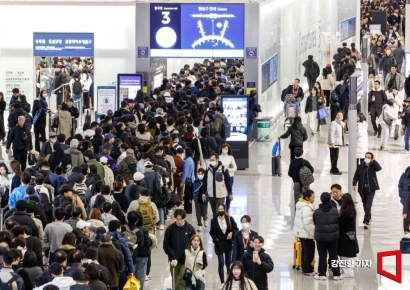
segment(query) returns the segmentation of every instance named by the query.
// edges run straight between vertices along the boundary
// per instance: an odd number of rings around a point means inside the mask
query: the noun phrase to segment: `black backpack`
[[[136,162],[132,162],[128,164],[128,169],[132,175],[136,172],[137,172],[137,164]]]
[[[1,278],[0,281],[0,289],[3,290],[13,290],[12,283],[15,282],[17,283],[17,281],[20,277],[21,276],[15,273],[9,273],[13,276],[12,277],[8,282],[2,282]]]
[[[281,101],[284,102],[286,97],[286,92],[287,88],[286,87],[283,91],[282,89],[281,97]]]
[[[73,93],[76,94],[81,94],[82,92],[82,85],[79,79],[75,79],[74,81],[73,88]]]
[[[225,118],[222,123],[221,130],[221,137],[222,139],[226,139],[231,137],[231,125],[227,119],[228,118]]]

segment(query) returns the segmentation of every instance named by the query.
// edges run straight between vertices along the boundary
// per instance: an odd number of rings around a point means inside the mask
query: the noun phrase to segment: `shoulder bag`
[[[192,281],[193,272],[193,268],[192,270],[188,268],[186,268],[183,276],[183,280],[186,281]],[[196,258],[197,260],[198,254],[202,251],[200,250],[199,250],[194,260],[193,267],[194,269],[196,262]]]

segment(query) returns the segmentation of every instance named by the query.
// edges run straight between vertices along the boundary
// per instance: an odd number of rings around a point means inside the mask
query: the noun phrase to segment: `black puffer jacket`
[[[357,168],[353,178],[353,186],[355,186],[358,182],[358,191],[359,193],[363,192],[364,188],[365,185],[369,185],[371,191],[379,190],[380,189],[377,178],[376,172],[380,171],[382,168],[379,163],[375,160],[374,160],[370,162],[369,166],[366,166],[364,162],[360,164]]]
[[[333,207],[330,201],[320,204],[318,209],[314,212],[313,216],[313,220],[315,225],[315,230],[314,237],[316,241],[321,241],[325,242],[330,241],[334,241],[339,239],[339,214],[337,209]]]
[[[306,130],[303,125],[299,123],[295,126],[290,126],[286,132],[282,135],[280,137],[281,139],[285,139],[291,136],[291,140],[289,144],[289,146],[298,146],[303,147],[303,142],[307,140],[308,136]]]
[[[268,283],[267,274],[273,271],[274,267],[274,264],[270,256],[266,253],[264,249],[262,249],[258,252],[261,262],[261,266],[253,262],[253,248],[249,248],[242,258],[242,262],[249,278],[254,281],[255,285],[256,285],[258,290],[268,290]]]
[[[368,95],[369,109],[371,114],[376,114],[377,112],[377,116],[381,116],[379,115],[381,114],[383,105],[387,103],[387,96],[384,90],[378,89],[380,90],[378,90],[374,89],[376,90],[371,90]],[[372,97],[374,96],[375,97],[375,101],[372,101]]]

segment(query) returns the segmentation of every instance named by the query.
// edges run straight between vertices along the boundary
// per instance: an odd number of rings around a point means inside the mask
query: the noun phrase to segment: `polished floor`
[[[365,231],[361,225],[363,214],[362,204],[358,195],[357,211],[359,215],[357,219],[357,233],[360,250],[357,260],[372,260],[372,268],[355,268],[355,278],[346,278],[341,281],[335,281],[330,278],[326,281],[317,281],[312,278],[304,276],[299,272],[292,269],[294,235],[291,230],[293,226],[293,195],[291,191],[292,181],[287,175],[289,160],[288,140],[282,142],[283,153],[282,157],[283,177],[271,177],[271,170],[270,155],[273,142],[260,143],[256,142],[251,144],[249,156],[250,168],[236,173],[233,190],[234,194],[234,200],[231,206],[231,214],[237,222],[243,214],[249,214],[252,218],[251,228],[256,231],[266,239],[264,247],[273,260],[275,265],[274,271],[269,274],[269,289],[324,289],[360,289],[369,290],[378,289],[377,258],[377,252],[399,249],[399,242],[403,234],[400,204],[398,198],[397,186],[400,175],[409,164],[409,155],[404,155],[397,153],[403,149],[403,141],[401,137],[398,141],[391,140],[391,152],[379,152],[376,148],[380,147],[380,140],[369,135],[369,150],[373,152],[376,158],[383,168],[378,177],[382,189],[376,193],[373,206],[372,215],[373,223],[371,229]],[[348,183],[347,176],[347,148],[341,149],[339,168],[344,174],[340,176],[333,176],[329,175],[330,163],[328,149],[326,145],[328,129],[328,124],[315,136],[310,135],[304,146],[305,158],[311,162],[315,169],[315,182],[311,188],[318,194],[325,191],[330,191],[330,185],[334,183],[341,184],[344,192],[351,192],[351,188],[346,187]],[[146,286],[148,290],[161,289],[166,286],[171,287],[171,281],[167,259],[162,248],[162,240],[163,232],[159,232],[160,246],[153,252],[152,279]],[[209,234],[209,228],[204,228],[200,234],[207,245],[206,250],[210,264],[206,270],[206,289],[217,289],[220,285],[217,269],[217,260]],[[283,132],[283,126],[277,126],[273,135],[273,141]],[[188,215],[187,221],[196,226],[195,215]],[[319,197],[314,204],[319,205]],[[307,116],[302,116],[305,121]]]

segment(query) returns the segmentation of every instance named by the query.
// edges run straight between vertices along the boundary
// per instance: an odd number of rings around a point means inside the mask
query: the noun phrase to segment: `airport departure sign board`
[[[151,57],[243,57],[244,53],[244,4],[164,4],[151,4],[150,9],[150,39]]]

